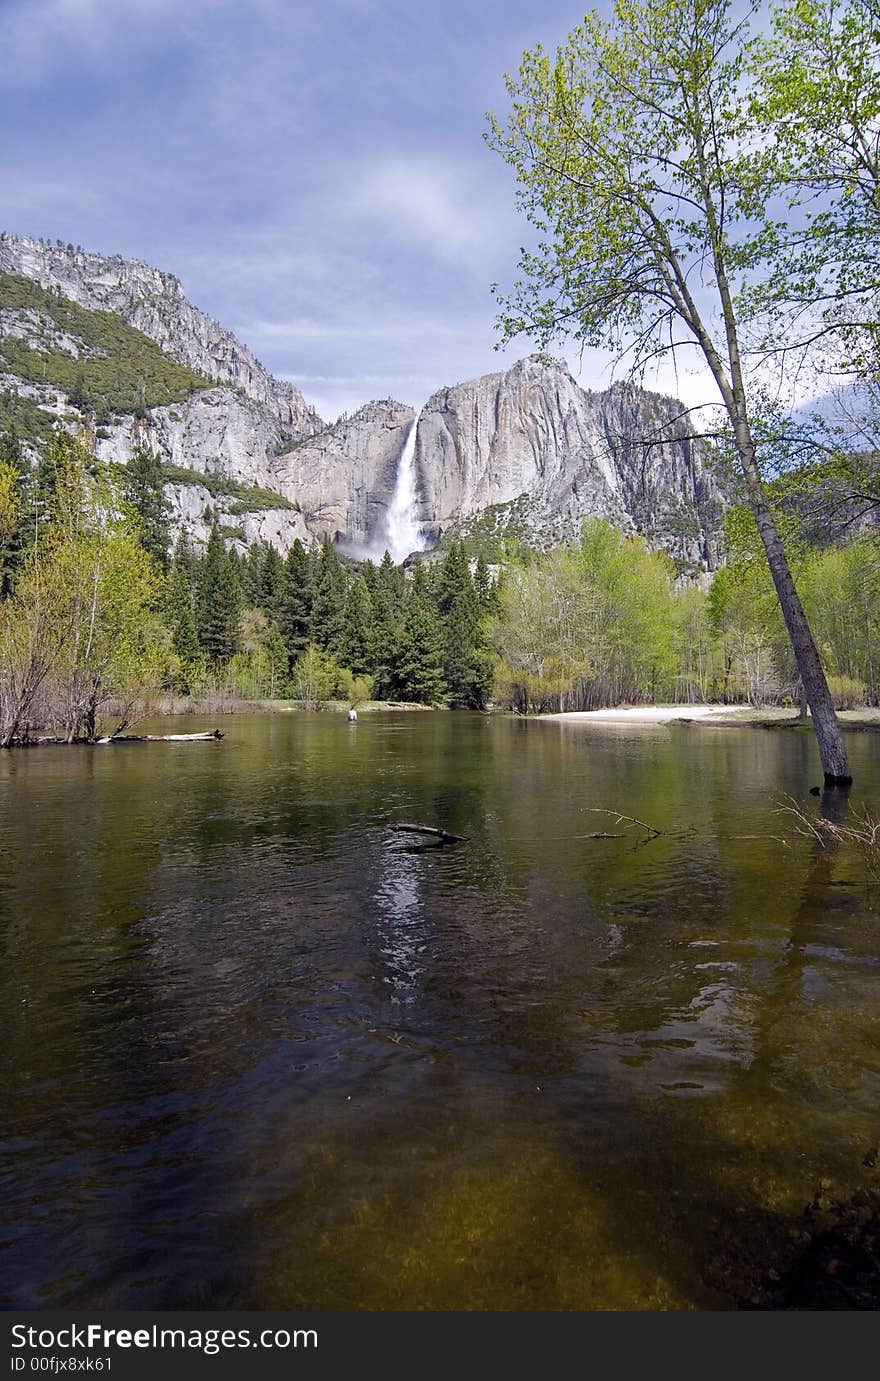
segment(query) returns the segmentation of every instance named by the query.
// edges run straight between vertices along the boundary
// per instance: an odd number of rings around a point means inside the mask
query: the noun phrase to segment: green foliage
[[[164,495],[164,477],[161,458],[147,446],[138,446],[126,466],[118,468],[117,477],[123,498],[129,506],[139,530],[143,547],[163,570],[167,569],[170,540],[170,509]]]
[[[22,508],[21,477],[20,470],[12,460],[0,459],[0,598],[8,592],[12,561],[20,537]]]
[[[20,454],[20,447],[24,442],[31,447],[37,447],[47,442],[52,433],[54,422],[53,416],[30,399],[22,397],[8,390],[0,390],[0,445],[3,449],[3,454],[7,455],[8,449],[13,448]]]
[[[242,485],[222,474],[211,471],[199,471],[166,463],[163,466],[163,477],[166,483],[203,487],[214,497],[228,497],[235,500],[228,508],[229,513],[235,515],[272,509],[291,510],[296,508],[295,504],[276,492],[257,486]]]
[[[373,608],[370,593],[363,576],[359,575],[350,583],[344,602],[340,643],[340,656],[343,664],[358,676],[363,676],[372,666],[375,643]]]
[[[685,280],[689,267],[703,259],[710,274],[718,251],[725,257],[733,290],[773,255],[775,236],[737,143],[748,134],[740,99],[745,86],[745,54],[741,31],[735,32],[725,4],[709,0],[645,0],[641,5],[620,0],[608,21],[593,11],[551,58],[542,48],[524,54],[518,77],[507,79],[513,110],[505,126],[493,119],[490,142],[516,171],[522,208],[544,239],[538,251],[522,251],[522,279],[502,304],[502,326],[508,338],[528,331],[544,344],[561,332],[572,333],[587,344],[634,352],[636,366],[670,347],[669,321],[676,316],[697,343],[701,326]],[[728,210],[721,230],[715,222],[719,196]]]
[[[310,634],[312,640],[335,657],[340,656],[344,634],[344,611],[346,592],[346,578],[344,569],[331,543],[326,538],[322,545],[315,572],[315,589],[311,607]]]
[[[362,572],[362,577],[369,596],[372,621],[370,631],[370,661],[375,680],[374,693],[381,698],[390,698],[395,695],[392,668],[400,635],[405,595],[405,588],[399,568],[395,568],[386,551],[378,568],[370,561],[365,562]]]
[[[298,658],[293,668],[292,681],[294,695],[304,709],[320,709],[340,689],[341,669],[336,660],[313,643],[309,643]]]
[[[866,703],[868,689],[865,682],[849,676],[838,676],[832,675],[828,678],[829,686],[836,709],[841,710],[853,709]]]
[[[117,729],[129,719],[134,704],[159,685],[167,660],[167,639],[156,614],[161,585],[160,573],[122,512],[119,493],[106,469],[95,466],[87,448],[60,433],[51,444],[51,469],[44,472],[43,523],[0,616],[0,740],[6,745],[27,732],[30,718],[38,708],[43,721],[54,724],[70,740],[79,737],[94,740],[102,711],[112,700],[118,707]]]
[[[489,622],[489,638],[497,653],[496,692],[501,702],[521,711],[590,708],[597,705],[662,698],[673,690],[677,668],[675,604],[672,566],[668,558],[650,551],[641,538],[624,536],[604,520],[585,523],[580,543],[511,569],[498,594],[498,610]]]
[[[36,312],[48,327],[46,345],[36,348],[13,336],[0,337],[0,367],[33,384],[51,385],[64,391],[75,405],[103,417],[112,413],[137,413],[147,408],[184,400],[193,393],[212,386],[212,381],[169,358],[155,343],[114,313],[88,310],[22,276],[0,273],[0,305],[13,310]],[[78,358],[50,340],[53,332],[75,339],[81,352]]]
[[[221,662],[231,657],[237,646],[239,620],[241,613],[241,594],[238,570],[226,549],[220,529],[215,525],[212,529],[204,555],[198,566],[196,611],[199,642],[205,655],[210,661]]]
[[[759,361],[772,359],[785,380],[803,361],[814,335],[802,325],[823,312],[836,273],[826,271],[830,226],[814,234],[794,217],[775,218],[773,191],[799,179],[779,126],[801,98],[796,94],[779,116],[766,101],[764,127],[756,136],[751,90],[767,65],[766,55],[726,0],[618,0],[609,19],[590,13],[551,60],[541,48],[525,54],[518,76],[507,83],[514,107],[505,125],[493,120],[491,141],[516,172],[521,205],[543,239],[538,248],[521,253],[522,278],[502,303],[501,323],[506,339],[527,332],[543,343],[561,334],[629,356],[636,371],[685,346],[697,351],[711,375],[737,454],[750,507],[755,514],[798,670],[810,702],[826,780],[851,781],[850,769],[819,656],[763,486],[755,435],[762,400],[754,382]],[[874,264],[869,273],[836,279],[857,292],[877,293],[876,233],[868,231]],[[831,216],[837,219],[848,194],[844,180],[824,189],[839,197]],[[875,142],[868,192],[876,201],[878,184]],[[751,347],[751,369],[743,369],[743,347]]]
[[[257,602],[270,620],[277,624],[281,616],[284,603],[284,563],[275,546],[267,545],[263,553],[259,574],[259,586]]]
[[[880,62],[880,6],[876,0],[791,0],[774,6],[772,30],[756,45],[749,113],[764,146],[762,178],[766,196],[778,195],[787,203],[797,228],[801,277],[812,277],[818,314],[790,323],[804,335],[817,336],[821,343],[838,347],[835,367],[875,376],[880,342],[875,295],[880,284],[877,249],[880,232],[880,99],[877,75]]]
[[[770,575],[765,565],[747,555],[716,572],[709,596],[709,620],[718,645],[722,667],[718,693],[724,699],[756,705],[776,702],[783,692],[792,693],[796,679],[784,626]]]
[[[348,702],[349,708],[355,708],[363,702],[369,700],[373,692],[374,678],[368,675],[356,675],[347,666],[341,669],[338,688],[343,698]]]
[[[226,670],[226,681],[239,697],[246,699],[276,699],[286,695],[288,687],[288,664],[287,651],[277,625],[269,620],[261,608],[249,608],[242,613],[238,633],[238,650],[232,657]]]
[[[279,625],[291,661],[295,661],[308,642],[314,593],[314,573],[313,564],[300,541],[296,539],[290,549],[285,564]]]
[[[185,545],[179,543],[171,570],[166,582],[164,605],[165,620],[171,634],[173,650],[178,660],[172,679],[176,689],[185,695],[193,689],[201,667],[202,651],[197,632],[194,573]]]
[[[421,568],[417,568],[407,602],[405,618],[393,655],[391,673],[394,690],[398,697],[428,704],[438,702],[443,698],[446,689],[443,673],[443,642],[439,621],[425,590],[425,583]]]
[[[439,569],[435,597],[439,616],[444,658],[443,669],[447,697],[451,704],[484,709],[491,683],[485,652],[482,622],[483,613],[464,548],[461,544],[454,544]]]

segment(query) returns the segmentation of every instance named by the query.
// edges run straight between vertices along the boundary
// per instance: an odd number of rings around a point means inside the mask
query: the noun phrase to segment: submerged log
[[[394,831],[429,835],[438,838],[441,843],[465,842],[467,837],[457,835],[440,828],[410,823],[394,823],[387,826]]]

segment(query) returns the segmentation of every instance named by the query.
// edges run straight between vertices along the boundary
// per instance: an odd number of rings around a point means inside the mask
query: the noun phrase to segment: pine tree
[[[296,539],[290,548],[285,564],[279,625],[292,665],[308,643],[311,624],[311,613],[314,594],[314,575],[311,561],[300,540]]]
[[[188,534],[181,530],[174,551],[172,566],[179,566],[184,570],[192,590],[195,590],[197,569],[197,558]]]
[[[485,702],[485,687],[481,682],[481,668],[476,654],[481,642],[480,614],[478,601],[464,549],[461,544],[453,544],[439,571],[436,592],[444,653],[444,675],[449,699],[454,704],[482,708]]]
[[[343,616],[346,588],[345,573],[337,555],[329,541],[324,539],[318,563],[316,587],[311,613],[311,639],[321,648],[339,658],[343,631]]]
[[[201,651],[196,624],[194,588],[185,562],[175,559],[166,583],[165,604],[165,618],[172,635],[172,645],[181,663],[177,681],[178,689],[185,693],[191,691],[193,671],[201,659]]]
[[[406,613],[398,644],[395,651],[392,670],[394,690],[399,697],[423,703],[433,703],[443,698],[446,689],[443,674],[443,648],[437,617],[426,596],[425,581],[421,568],[417,568],[407,603]]]
[[[249,545],[247,554],[242,563],[241,576],[243,603],[248,607],[258,607],[260,603],[260,582],[263,553],[261,542],[255,540]]]
[[[372,670],[374,646],[373,613],[371,598],[364,579],[361,574],[351,584],[347,593],[343,610],[342,633],[340,647],[340,660],[343,665],[359,676]]]
[[[197,594],[197,621],[199,642],[207,657],[215,661],[223,661],[229,658],[236,650],[238,623],[241,611],[241,588],[237,563],[226,550],[219,528],[214,524],[206,548],[198,569]]]
[[[259,580],[259,596],[258,603],[269,619],[276,622],[280,619],[284,601],[284,564],[278,551],[274,546],[267,544],[264,550]]]
[[[363,563],[362,576],[370,599],[372,614],[370,658],[370,670],[375,677],[373,694],[380,700],[395,696],[393,666],[401,630],[403,591],[398,586],[396,570],[388,557],[378,569],[370,560]]]
[[[6,462],[14,466],[20,474],[24,474],[27,468],[27,464],[21,440],[16,426],[13,421],[4,432],[0,433],[0,462]]]
[[[69,403],[81,412],[88,412],[91,408],[91,398],[86,383],[85,376],[82,371],[78,371],[73,385],[68,396]]]
[[[493,612],[497,606],[496,589],[491,577],[485,556],[481,553],[477,560],[473,578],[474,588],[480,613],[483,617]]]
[[[26,497],[29,481],[28,463],[14,422],[0,437],[0,509],[2,516],[0,523],[0,598],[5,598],[11,590],[15,571],[19,566],[28,547],[27,534],[27,512]]]
[[[379,577],[388,590],[390,599],[398,608],[402,608],[405,598],[406,582],[403,568],[396,566],[386,550],[378,568]]]
[[[127,465],[119,469],[122,495],[137,515],[140,531],[141,545],[157,562],[162,570],[166,570],[168,565],[170,509],[164,493],[164,476],[160,456],[148,446],[137,446]]]

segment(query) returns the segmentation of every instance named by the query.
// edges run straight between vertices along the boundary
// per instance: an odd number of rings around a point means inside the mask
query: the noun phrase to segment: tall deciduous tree
[[[14,596],[6,603],[0,638],[3,720],[0,741],[4,746],[22,735],[40,696],[47,694],[42,718],[57,722],[68,739],[96,737],[98,717],[111,701],[117,706],[117,730],[129,717],[134,703],[157,685],[165,666],[165,638],[154,613],[160,586],[159,570],[140,544],[131,523],[122,515],[119,491],[103,468],[95,465],[89,450],[69,437],[54,448],[53,483],[46,496],[48,519],[17,581]]]
[[[527,332],[545,343],[560,333],[632,354],[634,368],[681,346],[694,347],[708,366],[729,423],[744,481],[810,706],[827,783],[851,782],[848,759],[820,658],[764,491],[753,428],[754,413],[744,361],[742,328],[750,311],[767,312],[809,291],[809,281],[791,282],[799,266],[781,223],[771,218],[760,177],[762,159],[752,158],[747,96],[751,57],[745,26],[733,20],[726,0],[618,0],[611,20],[589,14],[552,60],[542,49],[525,54],[518,76],[507,82],[514,106],[506,126],[494,120],[490,140],[516,171],[522,208],[544,238],[538,250],[522,254],[523,278],[503,304],[502,324],[506,339]],[[764,286],[759,301],[748,294],[759,278]]]
[[[880,0],[786,0],[774,7],[772,32],[756,44],[750,113],[767,141],[761,178],[766,194],[780,194],[794,216],[790,244],[801,260],[798,276],[813,290],[804,297],[795,296],[791,305],[791,330],[781,334],[776,320],[774,347],[789,351],[803,341],[828,343],[831,352],[823,357],[833,370],[876,376],[880,345],[880,85]]]

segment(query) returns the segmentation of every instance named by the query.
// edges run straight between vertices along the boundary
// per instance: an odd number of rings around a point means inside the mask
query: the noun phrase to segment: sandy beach
[[[539,718],[566,721],[603,722],[633,722],[656,724],[677,720],[709,719],[715,717],[729,717],[748,706],[699,705],[685,705],[658,706],[653,705],[630,707],[614,707],[582,712],[565,712],[538,716]]]

